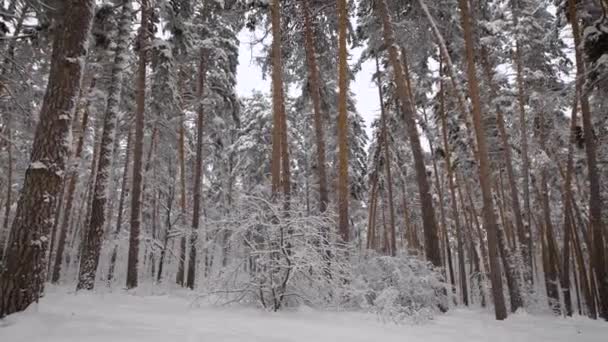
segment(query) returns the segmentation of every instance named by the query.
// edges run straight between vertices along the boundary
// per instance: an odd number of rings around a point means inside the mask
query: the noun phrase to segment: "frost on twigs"
[[[337,242],[337,237],[332,231],[335,224],[330,216],[307,216],[305,212],[297,209],[285,211],[281,200],[275,203],[261,197],[247,196],[240,200],[234,211],[234,216],[216,224],[223,227],[229,247],[234,254],[226,266],[208,279],[208,298],[214,297],[218,304],[252,304],[273,311],[302,304],[315,307],[338,306],[343,299],[351,276],[345,246]]]
[[[447,301],[447,288],[440,273],[433,270],[427,262],[410,256],[393,257],[362,253],[348,245],[342,244],[337,236],[332,212],[322,216],[308,215],[294,205],[292,210],[285,211],[281,200],[274,202],[255,196],[244,196],[236,205],[232,216],[226,220],[213,222],[212,226],[221,227],[219,234],[226,236],[227,245],[231,255],[227,264],[216,271],[211,270],[205,284],[200,286],[207,291],[200,297],[222,305],[237,304],[252,305],[274,311],[304,305],[320,309],[343,309],[369,312],[377,315],[384,321],[399,322],[417,322],[429,320]]]
[[[439,308],[448,302],[447,293],[451,293],[440,272],[433,269],[431,264],[414,256],[406,255],[399,255],[395,257],[370,254],[363,257],[361,261],[356,265],[354,271],[353,288],[357,290],[357,299],[361,308],[377,315],[383,322],[404,323],[420,323],[431,319],[439,312]]]

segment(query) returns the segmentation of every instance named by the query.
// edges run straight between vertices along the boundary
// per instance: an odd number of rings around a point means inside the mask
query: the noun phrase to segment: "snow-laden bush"
[[[401,255],[396,257],[373,255],[367,255],[355,267],[353,273],[357,275],[353,280],[353,286],[357,291],[356,299],[364,309],[376,314],[384,321],[402,322],[407,321],[416,323],[430,319],[442,308],[446,308],[448,301],[448,286],[443,280],[441,273],[433,269],[429,263],[413,256]]]
[[[324,307],[340,301],[347,289],[351,268],[346,261],[346,247],[337,243],[338,239],[334,232],[335,222],[331,219],[332,215],[318,216],[306,215],[305,211],[297,209],[285,210],[282,201],[272,202],[262,197],[250,196],[243,196],[235,207],[230,219],[216,223],[224,229],[223,233],[230,251],[225,263],[218,272],[209,275],[203,288],[208,289],[210,295],[221,303],[254,303],[274,312],[286,306],[302,304],[318,307]]]

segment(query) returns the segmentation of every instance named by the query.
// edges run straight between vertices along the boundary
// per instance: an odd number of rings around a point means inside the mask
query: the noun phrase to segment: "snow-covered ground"
[[[171,296],[142,296],[120,293],[112,293],[81,295],[67,294],[65,290],[53,289],[38,305],[29,308],[26,312],[10,316],[0,321],[0,342],[68,342],[72,341],[85,342],[91,341],[114,342],[140,341],[149,342],[258,342],[321,342],[325,341],[348,342],[370,341],[431,342],[439,341],[488,342],[591,341],[608,342],[608,323],[590,320],[580,317],[567,319],[521,314],[515,315],[503,322],[495,321],[490,312],[458,309],[420,325],[399,325],[382,323],[374,316],[358,313],[336,312],[319,312],[312,310],[300,310],[293,312],[272,313],[251,309],[228,307],[223,308],[193,305],[190,299]]]

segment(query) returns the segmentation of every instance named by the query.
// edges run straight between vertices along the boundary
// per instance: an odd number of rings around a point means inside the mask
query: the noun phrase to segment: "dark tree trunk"
[[[41,295],[46,277],[46,258],[49,232],[53,223],[53,210],[56,206],[56,200],[61,188],[70,146],[65,143],[71,138],[71,123],[76,104],[75,99],[79,94],[87,51],[87,43],[93,16],[94,0],[70,0],[66,5],[62,17],[66,18],[59,27],[54,41],[49,79],[32,148],[31,162],[26,172],[24,182],[10,235],[5,267],[0,275],[0,317],[25,309]]]
[[[139,245],[140,241],[141,219],[141,202],[143,177],[142,173],[143,169],[142,164],[143,155],[146,83],[147,52],[149,31],[149,4],[148,0],[142,0],[141,5],[141,24],[139,34],[139,56],[137,78],[136,110],[135,117],[135,133],[133,157],[131,209],[128,260],[126,286],[128,290],[137,287],[138,281]]]
[[[191,289],[194,289],[197,251],[196,245],[198,238],[198,233],[201,210],[201,201],[203,162],[203,145],[204,123],[204,108],[202,103],[198,104],[197,126],[196,124],[197,132],[196,159],[194,181],[193,196],[192,231],[190,241],[190,251],[188,269],[187,273],[186,286]],[[196,91],[198,99],[202,102],[205,86],[207,69],[206,52],[201,48],[199,65],[198,78]]]

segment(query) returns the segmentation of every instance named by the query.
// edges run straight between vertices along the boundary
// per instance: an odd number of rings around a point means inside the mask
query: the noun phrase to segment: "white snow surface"
[[[608,323],[590,320],[582,317],[562,318],[524,314],[516,314],[501,322],[494,320],[491,312],[479,310],[455,309],[430,321],[418,325],[383,323],[373,315],[348,312],[324,312],[307,309],[276,313],[262,311],[252,308],[193,305],[193,299],[174,296],[145,296],[123,293],[109,293],[75,294],[59,289],[51,289],[41,302],[22,313],[11,315],[0,321],[0,341],[21,342],[85,341],[122,342],[132,341],[159,342],[232,342],[283,342],[313,342],[336,341],[360,342],[365,341],[450,342],[454,341],[483,342],[596,341],[606,341],[608,334]]]

